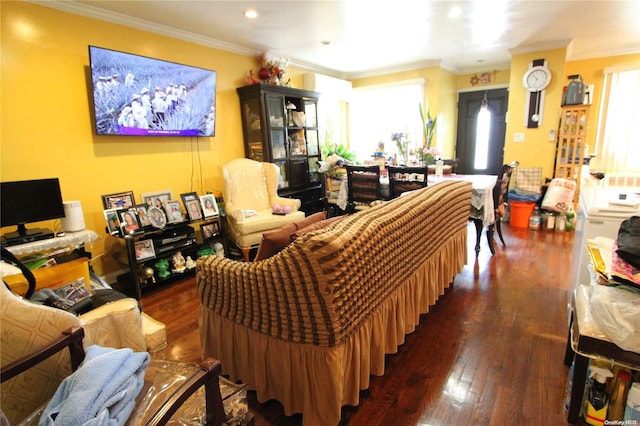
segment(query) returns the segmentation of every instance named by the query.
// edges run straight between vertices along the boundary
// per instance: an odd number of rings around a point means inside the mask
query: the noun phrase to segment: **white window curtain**
[[[407,132],[410,142],[410,148],[414,148],[422,140],[421,123],[419,108],[424,96],[424,79],[420,79],[390,84],[354,89],[350,107],[350,149],[356,153],[358,161],[362,163],[371,159],[380,141],[384,142],[387,156],[391,156],[398,151],[391,139],[392,133]]]
[[[623,173],[640,171],[640,68],[619,70],[611,69],[605,69],[605,74],[599,124],[598,124],[596,156],[598,168],[606,172],[616,172]]]

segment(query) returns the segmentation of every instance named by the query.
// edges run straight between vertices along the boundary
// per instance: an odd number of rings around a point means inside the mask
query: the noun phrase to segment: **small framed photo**
[[[200,199],[203,210],[204,217],[206,218],[218,216],[219,213],[214,194],[207,194],[200,196]]]
[[[220,234],[218,222],[214,222],[212,223],[205,224],[200,227],[200,228],[203,240],[206,240],[217,236]]]
[[[119,210],[118,215],[120,219],[120,226],[121,232],[123,236],[136,234],[144,231],[138,219],[135,208],[131,208],[126,210]]]
[[[199,220],[203,217],[199,196],[194,192],[189,193],[181,194],[181,197],[188,217],[190,221]]]
[[[165,210],[167,217],[167,223],[175,223],[182,222],[184,219],[181,208],[179,200],[169,200],[165,202]]]
[[[148,206],[145,204],[140,204],[135,206],[135,209],[141,226],[146,227],[151,225],[150,217],[148,211]]]
[[[166,201],[173,200],[173,194],[171,190],[163,190],[165,191],[150,192],[141,194],[141,202],[149,207],[156,207],[164,210]]]
[[[103,212],[106,223],[108,233],[111,235],[116,235],[120,233],[120,219],[118,215],[118,209],[112,208],[114,209],[107,209]]]
[[[166,216],[163,209],[154,206],[147,209],[150,222],[153,228],[162,229],[166,226],[167,222]]]
[[[141,240],[134,243],[135,249],[136,260],[139,261],[156,257],[153,241],[154,240],[148,239],[145,240]]]
[[[104,209],[127,209],[133,207],[135,203],[134,200],[134,195],[133,191],[126,191],[124,192],[102,195],[102,200]]]

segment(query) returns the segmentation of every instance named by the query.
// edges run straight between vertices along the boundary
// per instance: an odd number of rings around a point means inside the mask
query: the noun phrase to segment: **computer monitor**
[[[4,182],[0,182],[0,225],[3,227],[17,225],[17,231],[6,233],[2,236],[7,241],[14,240],[18,243],[41,239],[53,234],[51,230],[39,228],[26,228],[26,224],[65,217],[60,185],[58,178]]]

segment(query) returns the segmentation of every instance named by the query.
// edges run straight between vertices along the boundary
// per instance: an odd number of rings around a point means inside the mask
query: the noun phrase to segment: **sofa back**
[[[471,197],[471,183],[459,181],[450,181],[422,189],[356,214],[323,229],[305,234],[279,253],[261,262],[247,263],[212,257],[198,259],[197,280],[202,304],[220,315],[260,332],[288,341],[327,346],[333,346],[343,341],[390,295],[455,234],[466,229]]]

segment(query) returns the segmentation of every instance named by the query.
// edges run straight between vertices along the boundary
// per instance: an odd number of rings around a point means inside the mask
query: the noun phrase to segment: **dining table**
[[[469,218],[474,223],[476,230],[476,241],[475,248],[476,256],[478,256],[480,249],[481,234],[484,227],[487,227],[487,236],[490,252],[495,255],[495,247],[493,243],[493,233],[495,225],[495,209],[493,197],[493,189],[497,180],[497,175],[471,174],[457,174],[453,173],[438,176],[434,174],[429,174],[427,180],[428,187],[439,183],[451,180],[462,180],[471,182],[472,186],[472,194]],[[348,195],[348,187],[347,180],[343,179],[338,196],[338,205],[342,210],[346,210]],[[381,192],[384,198],[389,196],[389,178],[385,175],[380,175]]]

